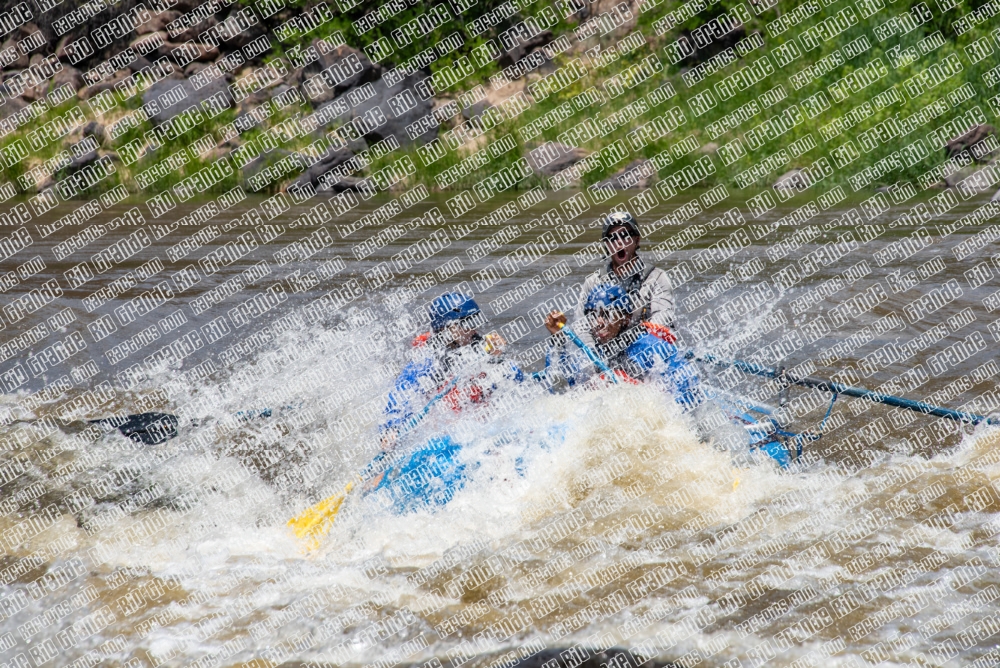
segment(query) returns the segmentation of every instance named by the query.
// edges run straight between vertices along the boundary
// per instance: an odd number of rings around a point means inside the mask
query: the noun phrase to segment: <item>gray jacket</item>
[[[610,258],[602,269],[590,275],[585,279],[573,317],[572,325],[575,332],[592,349],[595,344],[584,314],[584,305],[588,294],[597,286],[603,284],[618,284],[629,294],[634,306],[628,326],[633,327],[645,321],[670,327],[675,326],[675,304],[672,293],[672,284],[666,272],[650,264],[645,263],[637,253],[637,270],[621,279],[612,272]]]

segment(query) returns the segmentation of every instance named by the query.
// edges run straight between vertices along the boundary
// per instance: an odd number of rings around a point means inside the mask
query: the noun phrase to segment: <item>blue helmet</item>
[[[443,294],[432,301],[429,306],[429,312],[432,328],[435,332],[443,330],[448,323],[477,315],[481,312],[479,307],[472,297],[459,293],[452,292]]]
[[[588,295],[584,305],[584,313],[590,313],[598,310],[609,309],[613,309],[626,312],[631,312],[631,301],[628,295],[620,286],[616,285],[602,284],[592,289]]]

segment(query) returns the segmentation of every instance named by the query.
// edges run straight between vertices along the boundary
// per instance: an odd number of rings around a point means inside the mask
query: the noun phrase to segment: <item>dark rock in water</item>
[[[159,81],[148,89],[143,95],[143,103],[148,105],[155,102],[159,108],[158,112],[152,116],[153,122],[157,124],[165,123],[185,111],[200,107],[201,103],[215,95],[219,94],[219,98],[228,108],[235,104],[224,77],[213,81],[197,90],[189,79],[177,80],[168,79]]]
[[[984,167],[968,166],[946,176],[944,182],[948,188],[958,188],[966,196],[987,192],[994,184],[992,167]]]
[[[657,171],[654,164],[650,160],[639,158],[631,162],[620,172],[597,184],[597,188],[612,188],[617,190],[642,189],[649,188],[656,176]]]
[[[980,124],[957,138],[946,143],[946,153],[949,159],[967,150],[975,162],[987,162],[1000,148],[997,138],[1000,134],[993,126],[986,124]],[[987,139],[993,137],[992,141]]]
[[[364,53],[345,44],[323,54],[321,42],[317,40],[312,43],[319,55],[318,59],[304,68],[303,79],[318,77],[309,84],[307,94],[315,105],[330,101],[353,87],[378,80],[384,72],[382,66],[372,63]]]

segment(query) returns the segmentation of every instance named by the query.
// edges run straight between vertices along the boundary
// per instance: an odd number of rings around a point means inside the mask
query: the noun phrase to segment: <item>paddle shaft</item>
[[[287,522],[300,538],[311,535],[314,542],[318,541],[317,535],[325,534],[334,520],[347,496],[355,487],[355,481],[348,482],[343,492],[331,496],[308,508]],[[396,440],[413,430],[430,411],[434,404],[444,397],[454,388],[458,381],[457,375],[449,381],[440,391],[431,398],[421,411],[412,416],[396,434]],[[363,482],[365,478],[364,474],[372,472],[374,463],[383,463],[385,459],[383,450],[365,469],[355,474],[357,482]],[[388,466],[388,461],[383,467],[383,472]]]
[[[559,328],[569,337],[571,341],[581,349],[600,371],[609,375],[614,383],[617,384],[618,380],[616,376],[599,356],[577,336],[573,330],[564,324],[559,323]]]
[[[722,360],[710,355],[697,356],[690,351],[685,353],[685,357],[698,361],[711,363],[718,366],[732,366],[745,372],[755,375],[774,378],[783,378],[791,384],[813,388],[832,393],[859,398],[883,404],[976,425],[982,422],[990,424],[1000,424],[1000,420],[980,415],[960,411],[872,391],[865,388],[848,386],[832,381],[808,376],[800,377],[775,369],[740,360]]]

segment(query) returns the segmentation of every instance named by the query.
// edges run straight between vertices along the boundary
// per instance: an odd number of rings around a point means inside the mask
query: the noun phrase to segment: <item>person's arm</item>
[[[433,361],[429,358],[420,363],[409,362],[403,369],[393,384],[393,389],[389,392],[386,406],[383,412],[385,418],[379,427],[383,450],[389,450],[394,446],[397,434],[413,416],[417,410],[418,400],[423,398],[425,386],[430,380],[433,370]]]
[[[672,283],[665,271],[657,269],[651,273],[647,280],[650,298],[650,311],[646,320],[651,323],[674,328],[676,320],[676,308],[672,290]]]
[[[587,296],[600,282],[599,273],[594,273],[587,277],[583,283],[570,325],[573,329],[574,333],[592,350],[596,349],[596,344],[590,332],[590,327],[584,312],[584,307]]]
[[[551,335],[545,361],[546,365],[545,371],[549,381],[551,390],[558,393],[585,381],[597,371],[591,362],[572,346],[571,349],[567,335],[561,331],[567,320],[565,314],[554,310],[546,318],[545,325]]]

